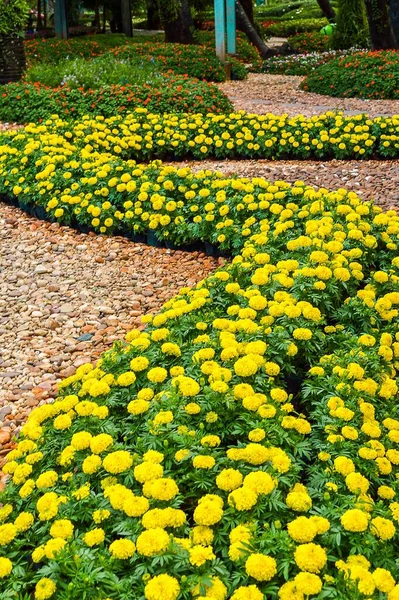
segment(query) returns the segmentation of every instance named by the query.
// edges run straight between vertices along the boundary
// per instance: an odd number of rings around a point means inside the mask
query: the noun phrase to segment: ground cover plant
[[[4,470],[11,478],[0,498],[0,598],[148,600],[284,600],[313,598],[395,600],[399,597],[399,568],[396,560],[399,420],[397,373],[399,366],[399,217],[344,191],[315,190],[299,181],[293,185],[261,179],[228,178],[206,171],[195,174],[158,163],[144,167],[124,159],[117,132],[103,120],[71,125],[60,121],[1,136],[1,193],[28,199],[42,196],[54,211],[58,201],[75,209],[81,207],[100,221],[117,207],[159,223],[162,229],[173,221],[174,211],[186,205],[196,226],[206,221],[206,239],[229,234],[238,222],[233,261],[193,288],[185,288],[156,315],[145,316],[146,330],[134,330],[102,357],[96,366],[84,365],[61,383],[58,401],[35,409],[24,426],[17,448],[10,453]]]
[[[49,88],[39,84],[16,83],[5,86],[2,91],[0,106],[0,119],[4,121],[24,123],[33,121],[39,123],[55,114],[61,115],[65,118],[81,118],[87,114],[97,115],[108,118],[117,115],[126,115],[139,106],[145,106],[152,110],[167,112],[171,110],[181,112],[207,110],[213,113],[223,113],[232,109],[232,102],[215,85],[183,76],[171,76],[166,74],[161,77],[155,77],[153,82],[139,85],[130,84],[124,85],[105,85],[97,89],[90,89],[67,87]]]
[[[397,83],[397,74],[399,62],[399,54],[395,51],[379,51],[377,52],[362,52],[346,57],[330,61],[311,72],[303,83],[303,90],[339,97],[357,97],[375,99],[399,99],[399,91]]]
[[[113,48],[125,45],[131,43],[127,37],[121,34],[108,34],[106,35],[99,35],[87,36],[79,38],[71,38],[67,40],[54,39],[38,39],[25,41],[25,51],[27,59],[29,65],[39,62],[54,63],[70,58],[82,58],[91,59],[104,53]],[[143,43],[148,40],[148,36],[137,36],[134,39],[134,44]],[[158,41],[162,41],[162,36],[152,36],[151,40]]]
[[[278,56],[272,57],[264,61],[260,70],[272,74],[297,75],[307,75],[312,72],[315,68],[339,57],[350,55],[360,49],[354,49],[338,51],[332,50],[321,52],[308,52],[301,54],[297,54],[286,56]]]
[[[329,50],[331,46],[331,36],[322,34],[319,32],[307,32],[297,34],[288,38],[288,43],[292,49],[299,53],[321,52]]]
[[[326,18],[317,19],[302,19],[298,18],[298,19],[279,21],[269,26],[264,29],[265,33],[270,36],[287,37],[300,33],[318,31],[329,23]]]

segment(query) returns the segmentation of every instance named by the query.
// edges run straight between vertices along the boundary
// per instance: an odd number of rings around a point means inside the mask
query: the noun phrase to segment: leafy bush
[[[330,51],[318,53],[318,52],[285,56],[280,56],[272,57],[264,61],[262,66],[261,71],[273,74],[296,75],[298,76],[311,74],[315,68],[341,56],[347,56],[359,51],[358,49],[350,49],[352,50]]]
[[[246,63],[252,63],[258,61],[260,56],[258,50],[249,41],[247,37],[244,33],[237,31],[236,46],[236,57]],[[196,31],[194,35],[195,39],[199,43],[208,47],[215,47],[215,40],[214,31]]]
[[[394,51],[380,51],[378,52],[366,52],[356,53],[349,56],[333,60],[309,73],[302,85],[304,90],[337,97],[355,97],[375,99],[399,99],[398,79],[397,77],[399,65],[399,53]]]
[[[110,50],[112,48],[129,44],[129,40],[126,36],[119,34],[105,35],[97,35],[73,38],[68,40],[52,39],[41,39],[27,40],[25,43],[25,52],[29,65],[39,62],[44,62],[54,64],[66,59],[75,58],[82,58],[91,59]]]
[[[328,24],[328,21],[324,18],[319,19],[299,19],[283,21],[280,21],[266,28],[265,31],[267,35],[279,37],[289,37],[295,34],[315,31],[319,31],[324,26]]]
[[[335,49],[347,49],[354,46],[367,47],[369,39],[369,29],[365,5],[363,0],[339,0],[339,9],[336,21],[336,28],[332,37],[332,47]]]
[[[172,77],[165,76],[157,79],[157,86],[154,82],[141,85],[105,86],[99,89],[72,89],[68,87],[50,88],[36,84],[15,83],[3,87],[0,108],[0,120],[23,123],[30,122],[39,122],[56,113],[64,118],[78,118],[88,114],[100,115],[106,117],[125,114],[139,106],[144,106],[153,111],[201,112],[208,111],[215,113],[221,113],[232,110],[232,104],[224,94],[214,85],[180,76]]]
[[[45,86],[54,88],[65,85],[70,88],[96,89],[103,86],[116,85],[140,85],[152,82],[162,85],[165,79],[156,68],[155,64],[147,59],[134,56],[129,61],[117,60],[113,54],[108,53],[88,61],[84,59],[73,59],[60,62],[55,69],[51,63],[36,63],[25,73],[25,83],[38,83]]]
[[[119,60],[136,60],[140,56],[149,61],[153,60],[161,70],[166,71],[170,70],[176,74],[186,74],[191,77],[194,77],[208,81],[219,82],[225,81],[226,76],[225,72],[225,68],[217,57],[214,51],[210,52],[208,47],[200,45],[166,44],[143,43],[139,45],[134,45],[124,46],[116,48],[111,51]],[[244,66],[237,60],[231,57],[230,61],[232,65],[232,77],[235,79],[245,79],[247,76],[247,72]]]
[[[157,314],[145,316],[146,330],[135,329],[100,358],[95,368],[89,363],[61,383],[59,399],[34,409],[3,469],[10,479],[1,497],[0,593],[4,598],[146,600],[264,600],[316,598],[395,600],[399,594],[397,557],[399,506],[397,501],[399,408],[397,403],[399,342],[399,261],[395,239],[399,234],[399,217],[361,200],[353,192],[315,190],[298,181],[294,184],[222,177],[208,171],[199,174],[158,164],[146,167],[124,162],[117,153],[89,152],[94,132],[83,128],[75,140],[66,122],[47,129],[37,127],[3,138],[12,142],[1,147],[1,190],[63,204],[69,212],[82,208],[94,219],[140,218],[157,229],[185,227],[184,218],[174,223],[175,209],[203,228],[207,240],[235,233],[234,261],[191,289],[186,287]]]
[[[331,37],[327,35],[324,35],[318,32],[308,32],[297,34],[288,38],[288,42],[291,47],[297,52],[303,54],[313,52],[322,52],[330,49],[331,45]]]
[[[11,35],[23,35],[29,11],[29,7],[26,0],[2,0],[0,3],[0,35],[10,36]]]
[[[25,43],[29,64],[33,66],[36,62],[53,64],[76,58],[92,59],[106,53],[112,52],[115,56],[125,60],[133,60],[136,64],[139,57],[149,61],[153,61],[163,70],[170,70],[176,74],[182,74],[210,81],[220,82],[225,80],[225,69],[215,54],[213,45],[211,51],[212,35],[205,34],[208,45],[200,45],[168,44],[152,39],[148,42],[148,35],[140,42],[133,42],[124,36],[117,35],[113,36],[95,36],[86,39],[58,40],[44,40]],[[245,68],[236,58],[231,58],[232,70],[232,78],[237,79],[244,79],[248,76]],[[239,47],[244,56],[251,56],[254,60],[259,57],[250,44],[243,42],[243,38],[239,36]]]

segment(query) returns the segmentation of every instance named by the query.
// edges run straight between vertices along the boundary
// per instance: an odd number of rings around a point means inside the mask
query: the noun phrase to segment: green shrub
[[[252,63],[258,61],[260,56],[258,51],[249,41],[247,37],[244,33],[237,31],[236,46],[236,54],[238,59],[246,63]],[[215,47],[215,36],[214,31],[196,31],[194,35],[195,39],[200,43],[209,47]]]
[[[23,35],[27,17],[29,12],[29,8],[26,0],[0,0],[0,35]]]
[[[399,99],[398,83],[399,53],[394,51],[380,51],[378,52],[362,52],[330,61],[311,72],[302,84],[304,90],[337,97],[355,97],[375,99]]]
[[[331,45],[331,37],[327,35],[324,35],[318,32],[308,32],[296,34],[288,38],[288,43],[296,52],[304,54],[312,52],[321,52],[325,51],[329,49]]]
[[[110,51],[121,60],[136,60],[140,56],[149,60],[154,60],[160,70],[166,71],[170,70],[176,74],[183,74],[208,81],[221,82],[225,80],[225,68],[219,60],[214,52],[210,52],[208,46],[198,45],[170,44],[157,43],[144,43],[146,44],[121,46]],[[243,79],[247,77],[247,72],[244,66],[236,58],[231,58],[233,79]]]
[[[263,62],[262,69],[259,71],[274,74],[295,75],[300,76],[307,75],[310,73],[317,67],[340,56],[345,55],[352,54],[351,50],[335,51],[331,50],[326,52],[316,53],[297,54],[286,56],[280,56],[272,57]]]
[[[66,84],[71,89],[76,88],[95,89],[101,86],[117,84],[122,85],[133,84],[138,85],[151,82],[155,82],[160,79],[164,80],[163,76],[157,71],[155,64],[146,58],[134,57],[128,61],[117,60],[113,54],[107,53],[89,61],[79,58],[60,62],[56,68],[48,63],[38,63],[34,65],[26,72],[25,79],[26,83],[38,83],[53,88]]]
[[[328,19],[322,18],[320,19],[297,19],[284,21],[280,21],[266,28],[265,31],[267,35],[279,37],[288,37],[300,33],[315,31],[319,31],[324,26],[328,24]]]
[[[336,21],[336,28],[332,37],[332,47],[335,49],[348,49],[354,47],[367,47],[369,38],[369,31],[364,0],[339,0],[339,9]]]
[[[83,58],[90,59],[100,55],[112,48],[129,44],[129,40],[126,36],[119,34],[105,35],[97,35],[73,38],[66,40],[62,40],[54,38],[46,39],[35,39],[25,41],[25,51],[28,63],[29,65],[39,62],[45,62],[54,64],[66,59],[73,58]]]
[[[182,74],[208,81],[221,82],[225,80],[225,69],[215,54],[214,43],[210,33],[205,45],[194,44],[190,45],[162,43],[158,38],[149,40],[147,35],[139,44],[121,35],[109,36],[95,36],[84,39],[62,40],[34,40],[25,43],[29,66],[39,63],[58,64],[63,61],[75,58],[92,59],[108,52],[112,52],[116,56],[137,62],[138,57],[154,61],[161,70],[170,70],[176,74]],[[248,75],[245,68],[236,58],[230,58],[233,79],[244,79]],[[244,43],[243,38],[239,36],[239,48],[242,52],[244,57],[251,57],[254,61],[260,57],[249,43]]]
[[[165,76],[158,79],[156,87],[153,82],[140,85],[109,85],[96,89],[72,89],[68,87],[49,88],[35,84],[16,83],[5,86],[2,91],[2,100],[0,104],[0,120],[23,123],[30,122],[39,122],[54,114],[58,114],[64,118],[78,118],[86,114],[99,115],[106,117],[124,114],[142,105],[152,111],[167,112],[228,112],[232,110],[232,104],[224,94],[215,86],[209,83],[180,76],[173,77]]]

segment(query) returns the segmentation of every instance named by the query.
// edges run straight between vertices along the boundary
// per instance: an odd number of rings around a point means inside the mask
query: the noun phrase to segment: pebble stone
[[[124,238],[81,234],[69,228],[37,220],[17,209],[0,203],[0,448],[0,460],[12,445],[10,441],[35,406],[52,400],[56,394],[58,381],[73,374],[79,365],[96,360],[115,340],[122,339],[127,331],[141,324],[141,315],[156,311],[183,286],[192,286],[216,268],[222,262],[198,252],[173,251],[134,243]]]

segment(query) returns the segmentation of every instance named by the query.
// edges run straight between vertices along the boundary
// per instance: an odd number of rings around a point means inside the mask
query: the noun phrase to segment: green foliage
[[[146,44],[122,46],[111,51],[120,60],[136,60],[140,56],[145,60],[154,62],[161,71],[171,71],[176,74],[186,75],[207,81],[220,82],[225,81],[225,68],[216,56],[214,51],[210,52],[208,46],[196,45],[153,43],[144,43]],[[237,59],[231,58],[233,78],[238,79],[244,79],[248,76],[245,68]]]
[[[319,31],[324,26],[328,24],[327,19],[323,18],[318,19],[296,19],[284,21],[280,21],[265,28],[264,30],[267,35],[279,37],[288,37],[300,33],[315,31]]]
[[[29,10],[26,0],[0,0],[0,35],[23,35]]]
[[[357,97],[375,99],[398,99],[399,95],[397,74],[399,67],[399,54],[394,51],[381,51],[377,52],[370,52],[356,53],[351,56],[337,59],[330,61],[311,72],[303,83],[304,90],[337,97]]]
[[[335,49],[346,49],[354,47],[365,47],[368,45],[369,31],[365,7],[363,0],[339,0],[339,9],[336,21],[336,28],[332,37],[332,47]]]
[[[294,75],[302,76],[311,73],[315,68],[328,62],[340,56],[354,53],[350,50],[336,51],[329,50],[331,51],[319,52],[321,53],[315,52],[303,54],[298,54],[286,56],[280,56],[272,57],[263,62],[262,67],[259,72],[264,72],[273,74]]]
[[[76,118],[89,114],[107,117],[124,114],[140,106],[146,106],[150,111],[171,112],[228,112],[232,110],[231,102],[217,87],[209,83],[180,76],[173,77],[164,76],[151,83],[126,85],[106,85],[98,89],[72,89],[68,87],[50,88],[41,85],[18,83],[8,85],[3,88],[0,106],[0,120],[23,123],[30,122],[40,122],[53,114],[58,114],[65,118]]]
[[[73,58],[92,59],[106,52],[111,52],[121,60],[128,60],[137,63],[141,56],[142,61],[151,61],[162,71],[171,71],[176,74],[182,74],[208,81],[221,82],[225,80],[225,69],[215,54],[212,34],[207,34],[203,40],[204,44],[195,44],[191,45],[162,43],[159,36],[149,41],[148,37],[138,43],[127,38],[120,35],[112,36],[95,36],[86,39],[58,40],[51,39],[28,41],[25,45],[29,65],[33,65],[38,62],[43,63],[58,64],[64,60]],[[244,61],[249,57],[251,63],[260,57],[250,44],[243,41],[243,37],[239,36],[239,49],[242,53]],[[245,68],[236,58],[231,58],[233,79],[245,79],[248,74]]]
[[[140,85],[160,80],[164,81],[164,77],[157,71],[155,64],[145,58],[143,59],[135,55],[128,61],[117,60],[112,53],[107,53],[89,61],[79,58],[60,62],[56,68],[48,63],[38,63],[34,65],[26,72],[25,79],[26,83],[37,83],[54,88],[64,84],[71,88],[95,89],[103,86],[116,84],[121,85],[133,84]]]
[[[330,36],[322,34],[318,32],[308,32],[297,34],[288,38],[288,42],[295,51],[299,53],[322,52],[330,49],[331,45],[331,40]]]
[[[237,31],[236,46],[236,57],[246,63],[252,63],[258,61],[260,56],[258,50],[249,41],[247,37],[243,32]],[[193,38],[199,43],[208,47],[215,47],[215,36],[214,31],[204,31],[196,30]]]

